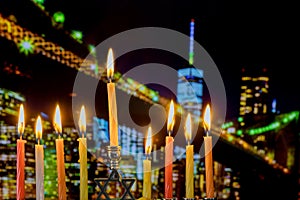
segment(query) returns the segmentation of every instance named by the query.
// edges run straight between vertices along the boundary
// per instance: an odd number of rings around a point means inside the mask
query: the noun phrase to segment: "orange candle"
[[[208,104],[205,111],[204,120],[204,128],[206,131],[207,136],[204,136],[205,154],[205,161],[206,181],[206,194],[207,198],[214,198],[214,192],[213,173],[213,167],[212,148],[212,138],[209,134],[211,124],[210,107]]]
[[[22,104],[20,107],[18,125],[18,132],[20,136],[20,139],[17,140],[17,198],[15,199],[20,200],[24,200],[25,198],[25,146],[26,140],[24,140],[22,139],[22,135],[24,132],[25,126],[24,113],[24,109]]]
[[[66,200],[66,188],[65,175],[64,156],[64,141],[61,137],[62,129],[61,121],[61,117],[60,113],[59,106],[57,105],[55,113],[54,124],[54,128],[59,137],[60,138],[56,139],[56,149],[57,163],[58,183],[58,199],[61,200]]]
[[[79,145],[79,152],[80,172],[80,200],[87,200],[88,198],[88,179],[87,160],[87,146],[86,139],[84,136],[84,135],[86,132],[86,121],[85,108],[83,105],[81,108],[79,123],[79,126],[80,132],[82,135],[82,137],[78,139]]]
[[[166,138],[165,157],[165,198],[173,198],[173,173],[172,169],[173,157],[173,144],[174,140],[172,136],[171,135],[175,123],[174,110],[174,104],[172,99],[169,110],[167,127],[168,135]]]
[[[109,81],[107,84],[108,99],[109,117],[109,125],[110,141],[110,145],[113,146],[118,146],[118,126],[117,109],[116,100],[115,87],[115,83],[112,82],[114,71],[114,63],[113,52],[111,48],[110,48],[108,53],[107,60],[107,76]]]
[[[194,146],[190,144],[192,132],[191,127],[191,116],[192,115],[188,114],[185,125],[185,135],[188,145],[187,143],[186,150],[186,183],[186,198],[194,198]]]

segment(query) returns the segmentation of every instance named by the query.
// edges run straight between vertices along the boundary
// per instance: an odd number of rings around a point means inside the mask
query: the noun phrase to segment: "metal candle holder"
[[[108,178],[95,178],[94,180],[100,189],[100,193],[98,195],[97,200],[111,200],[111,199],[107,193],[106,188],[109,184],[109,182],[117,182],[121,184],[124,187],[125,191],[121,198],[118,199],[123,200],[135,200],[134,196],[132,195],[130,190],[135,181],[135,179],[131,178],[124,178],[123,179],[119,171],[119,162],[121,159],[121,147],[119,146],[107,146],[108,157],[110,162],[110,166],[111,172]],[[105,198],[105,199],[100,198],[103,194]]]
[[[107,148],[108,157],[110,162],[110,169],[114,169],[118,170],[119,168],[119,163],[121,159],[121,147],[119,146],[109,146],[105,147]]]

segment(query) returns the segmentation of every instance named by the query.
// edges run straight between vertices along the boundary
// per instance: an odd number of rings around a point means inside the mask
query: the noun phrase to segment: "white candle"
[[[35,145],[35,162],[36,170],[36,199],[39,200],[44,200],[44,152],[43,145],[40,144],[40,141],[42,137],[42,125],[41,118],[42,117],[38,116],[36,124],[36,137],[38,141],[38,144]]]

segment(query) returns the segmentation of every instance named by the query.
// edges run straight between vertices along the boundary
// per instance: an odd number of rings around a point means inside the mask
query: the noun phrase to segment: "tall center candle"
[[[20,139],[17,140],[17,192],[16,197],[17,195],[17,200],[24,200],[25,198],[25,146],[26,140],[21,139],[24,132],[25,126],[24,108],[22,104],[21,104],[19,112],[18,129],[18,134],[20,135]]]
[[[205,154],[205,161],[206,181],[206,194],[207,198],[214,198],[214,192],[213,173],[213,167],[212,148],[212,138],[209,134],[210,129],[211,125],[211,120],[210,107],[208,104],[205,111],[204,120],[204,127],[206,132],[206,136],[204,136]]]
[[[168,135],[166,138],[165,157],[165,198],[173,198],[173,165],[172,167],[173,161],[173,144],[174,140],[170,133],[172,133],[175,122],[174,110],[174,106],[173,99],[170,104],[169,112],[168,117],[167,129]]]
[[[42,125],[41,118],[39,115],[36,122],[36,137],[38,141],[38,144],[35,145],[35,157],[36,175],[36,200],[44,200],[44,152],[43,145],[40,144],[40,141],[42,137]]]
[[[108,53],[107,60],[107,76],[108,80],[107,87],[108,98],[109,118],[109,125],[110,141],[110,145],[113,146],[118,146],[118,124],[117,111],[116,98],[115,87],[115,83],[111,82],[113,81],[114,69],[114,63],[113,52],[111,48],[110,48]]]
[[[190,144],[192,132],[191,127],[191,116],[192,115],[188,114],[185,125],[185,135],[188,145],[187,143],[186,150],[186,198],[194,198],[194,146]]]
[[[80,114],[79,124],[79,128],[80,132],[82,135],[82,137],[78,139],[79,145],[79,153],[80,173],[80,200],[87,200],[88,198],[88,180],[87,161],[87,146],[86,139],[84,136],[84,135],[86,132],[86,117],[85,110],[84,106],[82,106]]]
[[[65,175],[64,156],[64,141],[61,137],[62,132],[61,119],[60,110],[58,105],[57,105],[55,113],[54,126],[55,131],[58,135],[59,137],[60,138],[56,139],[56,149],[57,163],[58,183],[58,199],[61,200],[66,200],[66,184]]]

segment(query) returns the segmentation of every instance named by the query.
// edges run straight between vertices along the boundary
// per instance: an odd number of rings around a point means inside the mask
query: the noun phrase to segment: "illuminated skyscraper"
[[[185,68],[178,70],[178,74],[177,95],[177,102],[182,105],[183,108],[190,113],[196,116],[200,116],[201,114],[202,107],[203,85],[203,70],[200,70],[194,67],[193,68],[194,58],[194,21],[192,18],[190,25],[190,35],[189,62],[189,66]]]
[[[19,93],[7,89],[1,88],[0,89],[0,116],[5,116],[9,115],[14,116],[18,116],[18,112],[20,105],[21,104],[25,102],[25,97]]]
[[[242,72],[241,86],[240,103],[240,108],[239,113],[241,116],[248,115],[260,115],[268,113],[269,93],[268,95],[269,89],[269,78],[267,75],[267,71],[264,67],[262,70],[253,69],[249,70],[245,70],[243,67]]]

